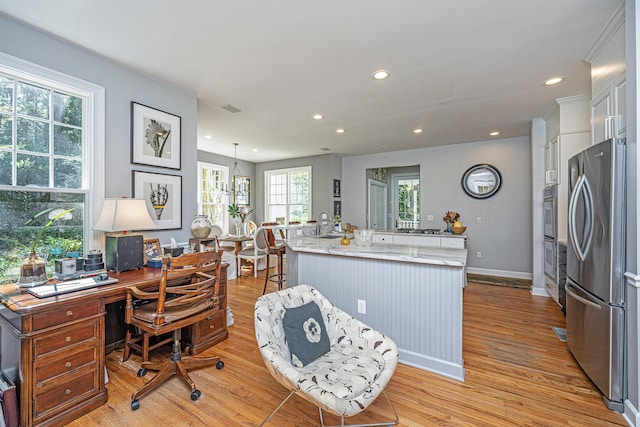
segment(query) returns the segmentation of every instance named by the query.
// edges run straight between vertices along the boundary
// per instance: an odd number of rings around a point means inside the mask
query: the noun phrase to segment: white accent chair
[[[299,285],[259,297],[255,304],[254,317],[257,343],[267,369],[275,379],[291,392],[260,425],[265,425],[269,420],[293,394],[297,394],[319,408],[321,426],[325,426],[322,414],[323,409],[340,417],[343,427],[345,417],[353,416],[363,411],[382,393],[389,404],[394,420],[364,425],[397,425],[398,417],[384,390],[396,369],[398,358],[397,345],[390,339],[336,307],[318,291],[309,285]],[[283,327],[283,316],[286,309],[303,305],[314,300],[320,308],[331,345],[330,351],[300,369],[293,365]]]
[[[259,261],[264,260],[266,261],[268,256],[267,251],[267,243],[266,230],[261,227],[259,227],[253,236],[253,245],[240,251],[237,255],[238,271],[238,277],[241,277],[241,266],[242,258],[253,262],[254,278],[257,278],[257,274],[259,267]]]

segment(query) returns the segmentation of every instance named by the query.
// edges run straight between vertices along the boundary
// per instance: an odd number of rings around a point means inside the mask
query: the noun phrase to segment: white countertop
[[[375,233],[378,234],[388,234],[404,236],[413,236],[436,237],[444,237],[459,238],[468,239],[467,234],[461,234],[459,235],[451,233],[445,231],[435,234],[415,233],[411,233],[399,232],[392,230],[376,230]]]
[[[374,243],[369,247],[361,247],[356,245],[354,239],[349,246],[340,245],[340,238],[305,237],[287,240],[287,245],[290,250],[300,252],[346,256],[418,263],[462,267],[466,266],[467,254],[467,249],[460,249],[438,248],[408,245],[378,244]]]

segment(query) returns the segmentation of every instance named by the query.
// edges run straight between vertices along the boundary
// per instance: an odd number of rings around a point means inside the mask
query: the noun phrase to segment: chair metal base
[[[363,427],[386,426],[390,427],[398,424],[399,420],[398,416],[389,399],[384,389],[382,392],[394,416],[394,420],[390,421],[386,421],[367,424],[344,424],[345,417],[341,415],[341,424],[333,426],[328,426],[324,424],[323,413],[322,409],[318,407],[321,427]],[[287,401],[296,391],[292,390],[286,397],[269,415],[260,425],[260,427],[263,427],[272,417]]]

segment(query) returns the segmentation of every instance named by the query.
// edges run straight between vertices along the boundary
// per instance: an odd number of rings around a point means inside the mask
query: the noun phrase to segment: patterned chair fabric
[[[259,297],[255,305],[255,328],[258,345],[267,368],[274,378],[289,390],[295,392],[313,404],[335,415],[349,417],[366,409],[381,393],[391,378],[397,366],[398,354],[397,346],[392,340],[337,308],[318,291],[309,285],[299,285]],[[293,367],[282,324],[282,319],[286,308],[300,306],[314,300],[319,306],[324,319],[331,346],[330,352],[301,368]]]

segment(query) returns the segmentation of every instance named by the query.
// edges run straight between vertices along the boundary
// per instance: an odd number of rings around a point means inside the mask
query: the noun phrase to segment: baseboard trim
[[[531,280],[533,276],[529,273],[520,272],[503,270],[487,269],[481,268],[467,267],[466,270],[468,273],[486,275],[493,276],[506,277],[520,279],[527,279]]]

